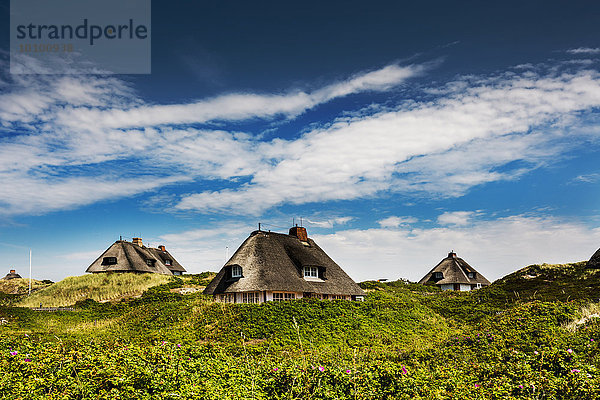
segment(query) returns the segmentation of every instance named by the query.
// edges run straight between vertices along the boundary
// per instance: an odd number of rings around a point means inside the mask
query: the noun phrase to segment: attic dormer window
[[[102,265],[113,265],[117,264],[117,258],[115,257],[104,257],[102,263]]]
[[[441,272],[435,272],[434,275],[434,279],[443,279],[443,273]]]
[[[476,273],[474,272],[469,272],[468,271],[467,276],[470,279],[474,279],[476,277]]]
[[[146,259],[146,264],[149,266],[154,266],[155,262],[155,260],[151,259]]]
[[[318,267],[312,266],[305,266],[304,269],[304,277],[307,278],[318,278]]]
[[[234,265],[233,267],[232,265],[231,274],[232,278],[237,278],[242,277],[242,267],[238,265]]]
[[[165,265],[167,266],[171,266],[172,264],[172,260],[168,259],[165,260]]]

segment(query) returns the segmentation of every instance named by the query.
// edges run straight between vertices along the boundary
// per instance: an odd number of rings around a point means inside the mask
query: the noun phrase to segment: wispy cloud
[[[413,217],[405,217],[391,216],[384,219],[377,221],[379,225],[383,228],[396,228],[400,226],[413,224],[419,221],[418,219]]]
[[[422,73],[425,67],[416,65],[403,67],[396,65],[390,65],[381,69],[357,75],[349,79],[309,92],[294,90],[284,94],[270,94],[236,93],[220,96],[187,104],[161,105],[144,105],[132,108],[93,109],[85,108],[72,108],[60,114],[59,121],[62,125],[71,127],[92,126],[96,128],[125,128],[180,124],[203,123],[216,120],[236,121],[254,118],[268,119],[278,116],[294,117],[318,105],[347,95],[370,91],[384,91]]]
[[[441,198],[461,196],[474,186],[500,180],[516,179],[577,145],[574,136],[596,135],[572,129],[588,111],[600,105],[600,74],[591,70],[560,72],[558,67],[542,72],[535,66],[491,77],[463,77],[444,85],[443,90],[424,89],[417,100],[405,101],[395,105],[373,105],[360,111],[317,123],[291,139],[265,139],[250,132],[242,132],[225,122],[295,116],[336,98],[371,91],[387,92],[427,69],[422,65],[405,66],[392,65],[310,90],[292,90],[283,94],[234,93],[188,104],[152,105],[141,100],[127,84],[113,77],[42,77],[35,81],[17,76],[4,78],[10,85],[0,99],[0,123],[5,134],[0,137],[0,199],[5,214],[38,214],[148,192],[170,184],[196,181],[194,188],[178,200],[171,198],[172,210],[183,211],[259,214],[276,205],[367,198],[386,192]],[[188,123],[199,123],[220,120],[220,129],[181,125]],[[324,221],[332,226],[341,222]]]
[[[478,213],[473,211],[456,211],[452,212],[446,212],[438,216],[437,220],[440,225],[464,226],[469,225],[472,221],[474,217],[478,215]]]
[[[600,173],[592,173],[590,174],[585,174],[579,175],[572,180],[572,182],[581,183],[594,183],[600,181]]]
[[[594,71],[541,75],[531,69],[517,74],[513,73],[487,78],[460,80],[462,84],[449,85],[453,90],[430,101],[404,103],[396,109],[336,121],[332,124],[314,129],[291,141],[278,140],[259,144],[255,149],[266,158],[256,165],[251,181],[234,188],[185,195],[176,207],[180,210],[197,210],[203,212],[239,212],[259,214],[269,208],[283,203],[300,204],[311,201],[348,200],[373,196],[382,191],[396,191],[446,197],[460,196],[473,186],[500,180],[514,179],[552,159],[575,144],[568,137],[577,134],[566,126],[562,120],[572,121],[577,114],[600,105],[600,76]]]
[[[582,54],[586,55],[595,54],[600,54],[600,48],[579,47],[579,48],[568,49],[566,53],[577,55]]]

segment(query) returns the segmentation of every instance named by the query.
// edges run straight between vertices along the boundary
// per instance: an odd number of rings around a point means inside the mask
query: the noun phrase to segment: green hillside
[[[246,399],[600,399],[600,320],[594,274],[577,264],[559,266],[530,266],[477,292],[451,293],[415,284],[368,282],[361,284],[369,291],[364,302],[304,300],[260,305],[215,303],[198,292],[184,295],[177,293],[178,287],[190,286],[191,282],[173,278],[168,283],[150,288],[139,298],[115,303],[79,302],[75,312],[38,312],[16,307],[0,307],[0,385],[0,397],[8,399]],[[200,286],[207,278],[189,278]]]
[[[150,287],[167,283],[171,278],[165,275],[153,274],[88,274],[82,276],[68,277],[59,282],[38,291],[20,300],[16,305],[24,307],[50,307],[69,306],[83,300],[90,299],[101,302],[117,300],[139,296]]]

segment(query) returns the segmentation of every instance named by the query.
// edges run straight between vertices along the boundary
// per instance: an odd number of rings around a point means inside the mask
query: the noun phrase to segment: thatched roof
[[[15,272],[15,270],[10,270],[10,272],[2,279],[7,280],[22,278],[20,275]]]
[[[446,258],[445,258],[439,263],[426,275],[419,282],[420,284],[424,284],[428,282],[433,282],[437,285],[450,284],[481,284],[482,286],[491,285],[489,281],[466,262],[462,258],[458,258],[454,252],[450,252]],[[436,278],[434,273],[441,272],[443,277],[440,279]],[[469,278],[468,273],[475,273],[474,278]]]
[[[172,275],[173,271],[184,272],[186,271],[163,246],[159,249],[143,246],[140,238],[138,242],[134,243],[122,240],[119,240],[114,243],[87,268],[86,272],[94,273],[109,272],[134,272],[155,273],[168,275]],[[172,265],[168,265],[169,259]]]
[[[600,249],[598,249],[590,259],[587,263],[586,266],[588,268],[600,268]]]
[[[282,291],[337,295],[364,295],[363,291],[312,239],[300,240],[297,236],[261,231],[254,231],[243,243],[207,287],[203,293],[212,295],[216,294],[255,291]],[[303,269],[306,265],[318,267],[320,279],[310,280],[303,279]],[[242,278],[231,278],[231,268],[236,265],[242,266]]]

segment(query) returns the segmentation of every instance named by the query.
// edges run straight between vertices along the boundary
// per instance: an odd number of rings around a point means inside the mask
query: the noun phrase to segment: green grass
[[[70,306],[80,301],[91,299],[99,302],[112,301],[139,296],[150,287],[163,284],[169,282],[172,278],[168,276],[156,274],[143,274],[109,273],[107,274],[91,274],[67,278],[20,300],[16,305],[23,307],[39,307],[40,303],[44,307],[51,307]]]
[[[6,294],[24,294],[28,293],[29,287],[29,279],[21,278],[6,280],[0,278],[0,292]],[[32,291],[36,291],[43,288],[48,287],[51,283],[32,279],[31,283],[32,287]]]
[[[174,292],[178,287],[203,287],[211,275],[185,276],[148,289],[141,297],[115,303],[79,302],[75,312],[36,312],[26,308],[0,307],[0,376],[0,398],[25,399],[403,399],[600,399],[600,318],[594,317],[600,310],[595,271],[586,270],[579,264],[529,266],[481,290],[464,293],[441,292],[437,289],[404,282],[365,282],[360,285],[369,291],[364,302],[306,300],[261,304],[220,304],[199,293],[184,295]]]

